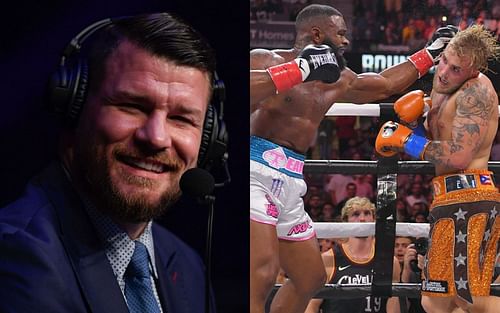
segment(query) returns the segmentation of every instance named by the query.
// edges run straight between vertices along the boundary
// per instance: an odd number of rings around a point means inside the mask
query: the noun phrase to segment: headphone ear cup
[[[79,59],[74,67],[68,67],[64,65],[60,66],[57,71],[55,71],[49,80],[48,84],[47,99],[49,111],[58,115],[63,119],[63,121],[73,126],[77,121],[87,94],[88,84],[88,66],[85,60]]]
[[[67,67],[62,65],[52,74],[49,80],[47,85],[46,96],[46,102],[49,112],[57,114],[61,116],[66,115],[66,104],[68,100],[69,96],[69,91],[68,72]]]
[[[198,160],[198,167],[210,170],[212,166],[223,162],[226,158],[228,136],[224,122],[220,118],[219,120],[215,107],[209,104],[205,118]]]
[[[215,110],[213,106],[209,104],[205,115],[204,124],[202,132],[201,141],[198,158],[198,167],[203,168],[207,167],[209,152],[211,144],[214,140],[214,135],[217,129],[217,120],[215,114]]]
[[[88,87],[89,77],[88,65],[86,61],[82,59],[79,59],[72,78],[73,85],[71,91],[71,98],[68,104],[67,117],[70,123],[76,123],[80,114],[87,95]]]

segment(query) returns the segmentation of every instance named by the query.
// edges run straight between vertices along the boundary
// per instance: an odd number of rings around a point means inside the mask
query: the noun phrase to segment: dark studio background
[[[145,0],[138,1],[96,0],[82,2],[61,0],[41,2],[33,0],[10,2],[9,9],[4,9],[1,20],[0,65],[1,81],[0,86],[2,111],[0,115],[1,177],[0,208],[22,194],[26,182],[44,166],[55,155],[56,141],[56,129],[42,106],[42,97],[47,80],[57,64],[63,47],[85,27],[100,19],[125,15],[166,11],[178,13],[203,34],[217,51],[218,73],[226,87],[224,118],[229,134],[229,163],[232,179],[231,185],[216,191],[212,252],[212,282],[215,290],[218,312],[246,312],[248,308],[248,106],[248,3],[243,1]],[[190,200],[184,199],[160,221],[160,222],[192,246],[204,257],[208,209]]]

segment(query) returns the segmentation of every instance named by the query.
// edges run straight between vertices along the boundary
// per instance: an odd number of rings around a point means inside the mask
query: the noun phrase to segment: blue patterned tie
[[[154,296],[150,276],[148,253],[146,247],[141,243],[135,240],[135,249],[133,255],[125,273],[125,295],[130,313],[161,313],[157,302]]]

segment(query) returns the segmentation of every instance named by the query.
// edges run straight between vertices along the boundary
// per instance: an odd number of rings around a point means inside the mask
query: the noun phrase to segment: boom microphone
[[[213,176],[207,171],[200,168],[191,168],[184,173],[181,178],[179,183],[181,191],[186,194],[193,197],[198,198],[204,198],[211,195],[214,189],[215,185],[215,181]]]
[[[209,210],[208,217],[205,258],[206,273],[205,282],[205,313],[209,313],[215,309],[212,302],[212,310],[210,310],[211,305],[210,301],[211,297],[210,295],[211,275],[211,254],[212,232],[213,219],[215,196],[212,194],[215,187],[215,178],[207,171],[200,168],[193,168],[186,171],[182,176],[179,183],[182,193],[195,198],[203,203],[208,205]]]

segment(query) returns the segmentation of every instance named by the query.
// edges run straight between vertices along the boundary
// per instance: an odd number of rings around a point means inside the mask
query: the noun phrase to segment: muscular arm
[[[348,86],[346,91],[337,102],[365,103],[386,98],[392,95],[404,92],[411,84],[415,82],[418,77],[417,71],[411,62],[407,61],[391,67],[383,71],[379,74],[373,73],[356,74],[348,69],[345,70],[351,72],[352,78]]]
[[[456,115],[452,121],[451,140],[434,140],[429,143],[424,155],[424,159],[433,163],[438,166],[461,170],[467,168],[481,147],[489,126],[489,122],[495,108],[494,103],[489,95],[488,88],[481,85],[479,81],[475,81],[464,88],[456,98]]]
[[[276,90],[275,86],[266,70],[250,70],[250,102],[251,112],[255,110],[257,104],[267,98],[276,94]]]
[[[255,49],[250,52],[250,102],[251,112],[255,111],[257,104],[267,98],[276,94],[276,88],[270,76],[266,70],[267,67],[283,62],[284,60],[276,54],[268,50],[262,49]]]

